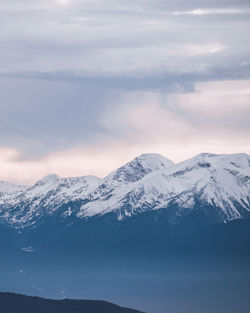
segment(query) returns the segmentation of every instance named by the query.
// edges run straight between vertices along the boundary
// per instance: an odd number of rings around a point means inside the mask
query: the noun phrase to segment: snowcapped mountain
[[[28,186],[20,185],[15,184],[13,183],[2,181],[0,181],[0,205],[9,201],[13,198],[22,193],[28,188]]]
[[[31,225],[44,216],[53,214],[62,204],[84,198],[93,190],[98,186],[100,179],[94,176],[90,176],[62,178],[54,174],[49,174],[37,182],[32,186],[19,186],[12,184],[11,188],[3,190],[0,199],[0,217],[4,218],[10,223],[16,225]],[[71,215],[70,211],[65,211],[65,215]]]
[[[242,211],[250,211],[250,183],[249,156],[244,154],[226,155],[200,154],[200,155],[179,164],[161,169],[157,169],[139,180],[128,185],[121,189],[116,189],[106,198],[106,194],[82,206],[77,216],[89,216],[97,214],[104,214],[113,211],[118,211],[120,218],[148,210],[154,210],[162,208],[167,208],[175,203],[178,207],[176,214],[181,215],[187,215],[193,209],[198,198],[199,202],[218,208],[218,212],[221,218],[221,221],[225,222],[242,216]]]
[[[33,225],[44,217],[58,215],[62,219],[72,218],[85,219],[112,214],[119,220],[139,215],[145,212],[153,212],[160,210],[168,213],[173,223],[196,212],[202,213],[209,223],[221,223],[250,216],[250,157],[246,154],[221,155],[209,154],[200,154],[186,161],[176,164],[160,155],[156,154],[143,154],[102,179],[92,176],[88,176],[72,178],[61,178],[56,175],[52,174],[45,177],[32,186],[20,186],[4,182],[0,182],[0,220],[16,227],[23,227]]]
[[[131,183],[138,181],[148,174],[157,170],[169,168],[175,164],[172,161],[158,154],[143,154],[135,159],[116,170],[110,174],[104,179],[103,184],[108,185],[116,186]]]

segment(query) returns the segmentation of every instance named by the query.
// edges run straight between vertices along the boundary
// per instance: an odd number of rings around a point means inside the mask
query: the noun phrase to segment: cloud
[[[62,81],[58,81],[29,80],[5,78],[0,80],[2,88],[0,92],[0,145],[15,147],[22,151],[25,157],[36,157],[49,152],[69,148],[80,143],[97,142],[102,140],[105,135],[105,131],[98,122],[98,118],[105,109],[105,97],[109,94],[100,87],[97,93],[95,86],[86,86],[83,84],[66,83]]]
[[[110,101],[99,118],[99,125],[107,135],[100,140],[88,142],[79,139],[72,146],[67,145],[60,150],[49,149],[47,153],[34,158],[23,158],[21,154],[21,148],[0,146],[0,167],[1,179],[27,183],[31,183],[49,173],[53,172],[62,176],[96,175],[102,177],[142,153],[149,152],[155,152],[160,153],[176,162],[183,160],[201,152],[225,153],[250,152],[250,128],[249,123],[250,109],[249,105],[250,91],[250,81],[223,81],[196,84],[194,92],[180,94],[176,93],[148,92],[139,91],[120,94],[120,101],[114,98],[116,106]],[[65,122],[66,133],[72,126],[67,129],[67,124]]]
[[[243,80],[250,81],[250,43],[245,39],[250,37],[249,0],[213,0],[206,2],[199,0],[174,0],[167,1],[155,0],[126,2],[119,0],[73,0],[67,1],[47,0],[2,0],[0,4],[0,147],[15,154],[15,161],[9,161],[8,172],[3,170],[6,160],[1,161],[3,177],[14,179],[14,173],[20,171],[19,180],[32,181],[32,175],[37,177],[48,171],[76,175],[78,169],[81,174],[92,172],[102,176],[112,168],[109,164],[119,165],[115,160],[125,161],[143,152],[159,152],[178,160],[206,150],[214,151],[247,151],[248,136],[247,109],[249,98],[245,91]],[[91,161],[95,152],[106,165],[101,169],[98,164]],[[58,166],[64,162],[68,164],[65,170]],[[80,168],[81,157],[86,167]],[[220,103],[228,103],[229,111]],[[235,140],[234,144],[229,142],[229,136]],[[228,90],[234,95],[225,95]],[[124,154],[123,159],[117,150]]]
[[[51,153],[41,158],[30,160],[21,160],[18,150],[6,148],[0,148],[0,164],[1,178],[2,180],[13,181],[24,184],[31,184],[38,180],[49,173],[55,173],[63,177],[74,176],[92,175],[105,176],[110,171],[120,166],[128,160],[131,154],[125,154],[126,149],[114,144],[103,145],[81,148],[75,148],[54,153]],[[115,158],[113,153],[115,149]]]
[[[1,1],[2,10],[0,14],[1,26],[0,73],[21,74],[26,72],[45,73],[84,72],[84,76],[103,75],[111,76],[132,75],[139,75],[175,72],[191,72],[206,68],[216,68],[226,54],[228,67],[232,64],[239,64],[245,58],[249,59],[250,45],[243,39],[248,37],[249,20],[242,20],[242,16],[237,17],[237,25],[232,26],[228,20],[209,18],[213,12],[220,15],[224,12],[249,12],[249,9],[240,7],[241,2],[233,8],[228,8],[225,1],[220,1],[221,7],[205,8],[201,1],[187,1],[185,5],[178,1],[169,1],[166,5],[159,1],[151,2],[135,1],[125,5],[123,1],[108,1],[104,4],[100,1],[70,1],[65,5],[61,5],[56,1],[33,1],[24,0],[20,1]],[[203,20],[190,20],[188,14],[207,14],[209,19]],[[190,47],[196,47],[195,51],[200,51],[200,58],[195,60],[190,52]],[[185,11],[177,10],[187,6],[192,7],[200,3],[200,10],[193,9]],[[212,61],[206,51],[215,51],[217,55]],[[171,14],[175,12],[182,16],[179,20]],[[207,49],[214,44],[217,48]],[[177,11],[172,10],[175,5]]]
[[[124,97],[123,104],[120,104],[115,113],[117,119],[113,121],[111,115],[107,114],[104,118],[106,127],[110,127],[113,131],[118,132],[127,129],[126,134],[135,145],[153,148],[157,151],[171,157],[174,161],[178,161],[182,160],[184,155],[186,156],[204,151],[222,153],[240,151],[250,152],[250,126],[249,122],[250,110],[249,102],[250,96],[249,81],[224,81],[218,82],[200,83],[196,84],[195,92],[179,94],[145,93],[133,93]],[[129,108],[127,103],[133,104]],[[173,151],[169,155],[168,150]],[[189,154],[184,153],[189,150]]]
[[[250,14],[250,10],[241,9],[235,8],[228,8],[202,9],[198,8],[200,9],[195,9],[188,11],[176,11],[172,13],[172,14],[176,16],[183,15],[199,16],[206,15],[225,15],[230,14],[228,15],[235,14]]]

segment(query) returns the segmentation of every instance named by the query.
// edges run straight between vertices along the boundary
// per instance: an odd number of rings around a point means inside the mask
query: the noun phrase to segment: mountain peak
[[[135,160],[139,160],[137,161],[143,162],[143,161],[148,163],[148,166],[151,166],[153,170],[157,169],[161,167],[169,167],[174,165],[175,163],[163,156],[159,154],[155,153],[144,153],[146,154],[142,154],[134,159]]]
[[[136,158],[164,158],[161,154],[155,153],[144,153],[139,156]]]
[[[126,183],[135,182],[139,180],[149,173],[159,169],[168,168],[174,165],[172,161],[164,157],[159,154],[153,153],[146,153],[148,154],[143,154],[135,158],[106,177],[106,182],[114,181],[120,183]]]
[[[188,160],[187,161],[190,162],[212,162],[215,167],[222,166],[223,164],[227,164],[231,166],[241,168],[245,168],[250,166],[250,159],[249,155],[245,153],[225,154],[224,154],[223,154],[201,153]],[[185,161],[181,163],[185,163]]]
[[[62,178],[57,175],[52,173],[51,173],[45,176],[41,179],[36,182],[36,185],[42,185],[50,183],[55,183],[60,181],[61,179]]]

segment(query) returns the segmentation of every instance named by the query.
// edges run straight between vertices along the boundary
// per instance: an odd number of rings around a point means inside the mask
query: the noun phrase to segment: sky
[[[102,177],[142,153],[159,153],[177,163],[202,152],[221,153],[250,153],[250,0],[184,0],[132,0],[0,0],[0,179],[19,183],[30,184],[49,173],[55,173],[63,177],[69,176],[95,175]]]

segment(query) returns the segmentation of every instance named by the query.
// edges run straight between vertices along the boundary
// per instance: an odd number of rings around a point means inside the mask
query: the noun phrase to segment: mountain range
[[[249,247],[250,235],[250,157],[246,154],[219,155],[204,153],[177,164],[158,154],[143,154],[103,178],[92,176],[62,178],[54,174],[50,174],[30,186],[0,181],[0,290],[52,298],[63,298],[102,299],[151,313],[234,313],[241,306],[241,313],[249,313],[250,251]]]
[[[0,222],[15,228],[24,228],[38,225],[48,218],[54,216],[65,221],[75,218],[85,220],[110,214],[114,215],[118,222],[148,212],[162,210],[169,215],[169,222],[176,225],[182,220],[193,214],[198,214],[202,217],[205,224],[225,223],[237,219],[250,217],[250,157],[246,154],[219,155],[203,153],[183,162],[176,164],[160,155],[156,154],[145,154],[138,157],[121,167],[102,179],[92,176],[88,176],[68,178],[62,178],[54,174],[48,175],[31,186],[24,186],[6,182],[0,182]]]

